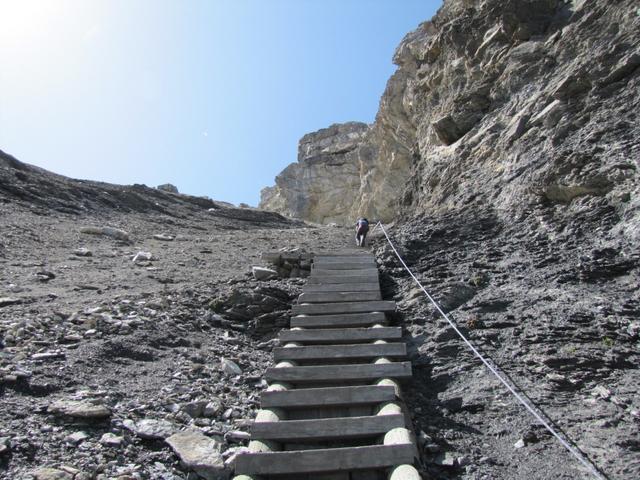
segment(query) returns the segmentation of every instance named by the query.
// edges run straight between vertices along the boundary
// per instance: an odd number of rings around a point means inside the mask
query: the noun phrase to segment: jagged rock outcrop
[[[298,148],[298,162],[290,165],[276,177],[276,186],[262,189],[260,208],[276,211],[286,215],[320,223],[340,221],[349,215],[357,198],[361,178],[360,165],[371,161],[374,156],[372,147],[367,140],[370,134],[370,126],[364,123],[352,122],[344,124],[337,124],[314,133],[307,134],[300,140]]]
[[[393,57],[399,68],[389,81],[375,123],[360,145],[352,145],[353,153],[365,148],[367,155],[351,155],[349,173],[356,171],[359,177],[342,182],[340,169],[332,169],[326,157],[288,167],[278,179],[276,189],[266,189],[263,207],[317,221],[348,221],[360,214],[389,220],[401,212],[442,212],[490,203],[500,210],[524,209],[539,202],[575,206],[595,198],[612,204],[620,213],[637,216],[637,170],[632,158],[637,155],[639,127],[634,113],[638,110],[639,18],[633,1],[486,0],[478,2],[447,0],[436,16],[405,37]],[[336,191],[341,192],[340,208],[327,215],[310,214],[320,207],[300,208],[307,202],[312,205],[333,205]],[[334,177],[340,179],[338,191],[329,187]],[[305,142],[315,141],[314,133]]]

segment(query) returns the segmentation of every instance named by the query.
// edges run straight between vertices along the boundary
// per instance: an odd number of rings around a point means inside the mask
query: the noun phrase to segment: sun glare
[[[62,2],[39,0],[0,0],[0,38],[4,48],[14,49],[19,48],[27,48],[41,38],[46,37],[50,25],[53,18],[58,17]]]

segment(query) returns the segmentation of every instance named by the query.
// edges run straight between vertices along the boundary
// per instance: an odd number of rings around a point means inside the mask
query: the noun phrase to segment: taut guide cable
[[[509,383],[500,372],[499,367],[486,359],[471,343],[457,327],[456,325],[441,308],[406,264],[397,250],[394,245],[381,222],[379,221],[372,230],[372,234],[379,227],[380,227],[393,251],[403,266],[425,294],[436,309],[449,324],[463,341],[482,362],[531,414],[586,468],[596,478],[600,480],[607,480],[607,477],[601,473],[599,468],[578,449],[570,444],[575,442],[567,440],[550,425],[542,416],[538,411],[538,408],[516,391],[516,388]]]

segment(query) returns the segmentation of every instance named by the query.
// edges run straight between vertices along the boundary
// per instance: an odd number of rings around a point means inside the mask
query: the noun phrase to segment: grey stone
[[[33,471],[31,474],[34,480],[74,480],[74,475],[68,472],[54,468],[40,468]]]
[[[123,424],[125,427],[133,432],[141,438],[151,440],[165,439],[173,434],[178,428],[172,423],[168,421],[159,419],[143,419],[138,421],[125,420]]]
[[[176,194],[180,193],[177,187],[172,184],[168,183],[160,185],[159,184],[156,188],[159,190],[170,193]]]
[[[237,430],[233,430],[228,432],[225,434],[225,440],[229,441],[230,442],[239,442],[246,441],[251,439],[251,434],[247,432]]]
[[[140,251],[135,255],[134,255],[132,259],[133,263],[149,262],[155,258],[151,252]]]
[[[8,454],[11,450],[11,439],[8,437],[0,437],[0,455]]]
[[[223,407],[222,403],[218,400],[214,400],[207,403],[202,413],[204,417],[213,417],[219,414],[221,411]]]
[[[64,440],[65,440],[65,442],[77,445],[81,443],[89,437],[87,433],[82,431],[78,431],[66,436]]]
[[[186,404],[182,406],[182,410],[186,413],[193,418],[201,417],[203,414],[206,407],[209,403],[206,401],[195,401]]]
[[[456,457],[453,453],[449,452],[445,452],[436,456],[433,462],[438,465],[445,467],[452,467],[456,466]]]
[[[278,272],[272,269],[263,267],[253,266],[252,269],[252,274],[256,280],[264,281],[274,279],[278,277]]]
[[[192,470],[202,477],[208,480],[219,480],[228,478],[230,472],[226,468],[221,451],[221,444],[215,440],[204,435],[200,431],[194,430],[188,430],[174,434],[165,440],[171,447],[179,458],[184,467]]]
[[[221,358],[220,365],[222,371],[228,375],[242,375],[242,369],[233,361],[225,358]]]
[[[104,405],[91,403],[86,401],[64,400],[54,401],[48,408],[48,412],[52,413],[80,419],[93,419],[97,420],[109,418],[112,415],[110,409]]]
[[[130,235],[124,230],[112,227],[84,227],[80,229],[80,233],[88,234],[93,235],[100,235],[105,236],[128,243],[132,242]]]
[[[162,241],[173,241],[174,239],[174,237],[170,235],[160,234],[157,234],[153,235],[153,237],[154,239]]]
[[[18,304],[22,302],[22,300],[17,298],[5,297],[0,297],[0,308],[3,307]]]
[[[122,445],[124,441],[124,437],[111,433],[106,433],[101,436],[100,443],[106,446],[113,447],[118,447]]]

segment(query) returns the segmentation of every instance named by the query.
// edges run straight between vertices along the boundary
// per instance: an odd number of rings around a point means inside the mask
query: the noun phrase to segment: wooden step
[[[324,262],[314,263],[312,270],[317,269],[336,271],[337,270],[357,270],[366,269],[377,268],[377,264],[373,260],[369,262],[359,261],[361,262],[346,262],[342,261],[330,262]]]
[[[284,344],[289,342],[310,343],[343,343],[372,342],[376,340],[396,340],[402,338],[402,332],[400,327],[381,327],[379,328],[352,328],[330,329],[312,329],[290,330],[284,330],[280,332],[279,337],[280,341]]]
[[[339,283],[335,284],[308,284],[303,287],[303,292],[307,293],[324,292],[350,292],[373,291],[380,292],[380,286],[377,280],[366,283],[351,283],[343,284]]]
[[[353,381],[361,382],[366,381],[372,381],[383,378],[404,379],[411,379],[411,362],[392,362],[391,363],[367,364],[330,365],[316,366],[302,366],[267,369],[265,376],[269,381],[288,382],[296,384],[329,382],[334,383]]]
[[[359,257],[367,257],[372,258],[373,256],[371,252],[360,248],[351,248],[345,249],[323,252],[315,252],[313,259],[322,258],[330,258],[350,256]]]
[[[287,420],[275,422],[254,422],[251,431],[252,439],[280,441],[281,442],[320,441],[334,439],[351,439],[383,435],[394,428],[406,427],[403,413],[390,415],[351,417],[344,417],[306,420]]]
[[[285,360],[302,361],[307,360],[330,359],[361,359],[381,357],[405,357],[407,353],[405,343],[382,343],[380,344],[331,345],[317,346],[287,347],[278,347],[273,350],[275,362]]]
[[[298,298],[298,303],[326,303],[343,302],[366,301],[370,301],[381,300],[381,296],[380,291],[367,291],[363,292],[310,292],[302,293]]]
[[[412,444],[404,444],[400,445],[380,445],[357,447],[296,451],[242,454],[237,457],[235,473],[249,475],[254,474],[267,475],[297,474],[381,468],[404,464],[412,464],[416,455],[415,448]]]
[[[292,328],[300,327],[301,328],[319,328],[342,327],[357,327],[372,326],[376,324],[385,324],[387,321],[384,312],[368,312],[366,313],[327,315],[300,315],[291,317],[290,324]]]
[[[374,283],[379,281],[378,273],[376,271],[374,274],[360,275],[328,275],[312,276],[307,279],[308,284],[338,284],[342,283],[346,284],[355,283]]]
[[[349,302],[300,304],[292,306],[292,314],[297,315],[331,314],[348,313],[384,312],[394,312],[396,309],[396,303],[393,301],[369,301],[367,302]]]
[[[369,268],[351,269],[339,269],[339,270],[322,267],[316,267],[311,270],[311,277],[322,276],[355,275],[377,275],[378,271],[377,267],[373,266]]]
[[[299,389],[283,391],[264,391],[261,396],[261,408],[305,408],[321,406],[326,407],[334,407],[364,405],[393,401],[396,399],[395,388],[391,386],[349,386],[345,387],[338,387],[303,389]]]

